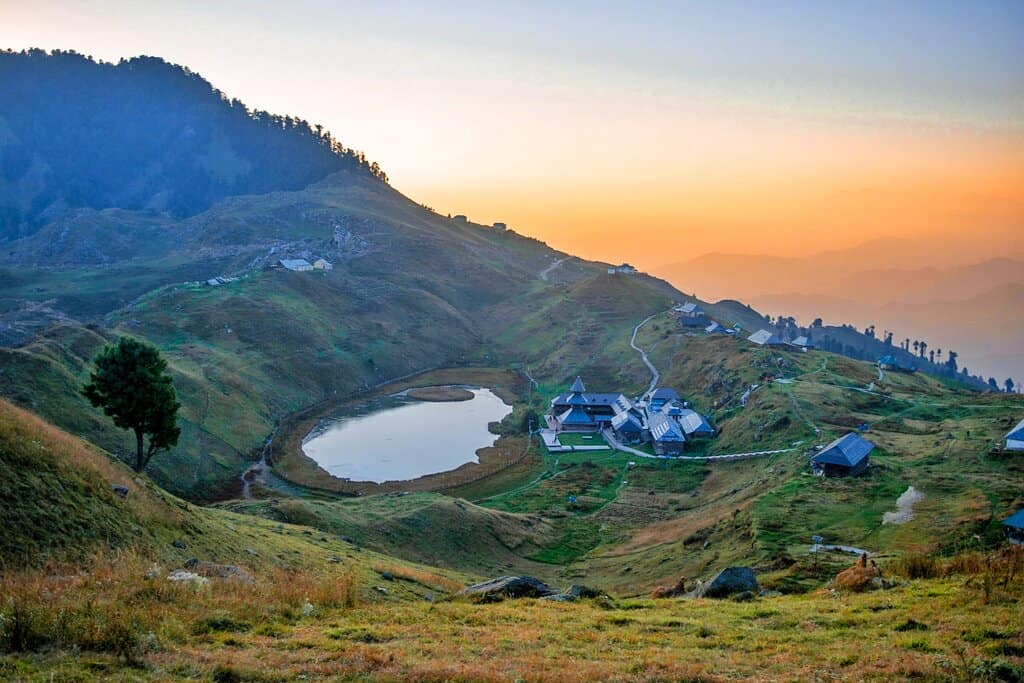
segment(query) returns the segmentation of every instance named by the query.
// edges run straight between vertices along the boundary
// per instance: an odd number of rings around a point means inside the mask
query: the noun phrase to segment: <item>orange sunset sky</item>
[[[1024,11],[1019,3],[858,3],[855,8],[822,7],[820,3],[558,3],[393,3],[377,7],[345,2],[268,3],[20,2],[1,1],[0,46],[74,49],[107,60],[149,53],[188,66],[248,105],[323,123],[342,140],[382,164],[397,189],[443,213],[464,213],[483,224],[498,221],[582,256],[652,268],[712,251],[802,256],[883,236],[930,236],[951,241],[950,260],[1003,252],[1024,253]]]

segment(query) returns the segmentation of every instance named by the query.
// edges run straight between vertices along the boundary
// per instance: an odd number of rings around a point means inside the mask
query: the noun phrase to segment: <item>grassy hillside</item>
[[[38,337],[27,324],[28,344],[3,351],[3,373],[13,381],[0,384],[1,394],[116,451],[122,450],[122,437],[103,425],[74,392],[96,350],[116,333],[140,336],[158,345],[168,358],[183,405],[180,446],[154,462],[153,475],[170,490],[200,501],[237,493],[237,477],[280,420],[294,411],[336,397],[342,398],[397,377],[432,368],[492,361],[506,352],[489,341],[499,325],[492,311],[502,306],[503,315],[523,317],[531,304],[525,295],[545,289],[552,293],[563,284],[545,284],[538,275],[558,254],[539,242],[476,225],[447,220],[412,202],[376,180],[338,174],[305,190],[226,199],[200,215],[164,227],[166,251],[154,255],[153,245],[99,268],[65,270],[62,251],[41,267],[21,268],[18,242],[7,255],[13,285],[0,292],[0,308],[26,318],[27,311],[45,308],[95,322],[95,334],[70,322]],[[336,267],[331,272],[297,273],[261,269],[284,256],[331,259]],[[576,282],[600,270],[596,265],[577,262],[560,274]],[[132,220],[132,212],[105,212],[92,216],[93,222]],[[197,283],[217,274],[240,279],[216,288]]]
[[[213,508],[197,506],[169,494],[90,443],[70,435],[6,401],[0,400],[0,502],[4,510],[4,533],[0,539],[0,573],[16,571],[19,566],[42,568],[68,565],[85,566],[111,558],[122,558],[134,564],[159,563],[171,567],[180,566],[189,558],[240,565],[257,574],[302,566],[307,571],[333,570],[336,574],[347,568],[370,575],[374,564],[397,564],[411,570],[416,567],[362,548],[333,534],[296,525],[292,520],[270,520]],[[114,484],[129,488],[124,498],[113,491]]]

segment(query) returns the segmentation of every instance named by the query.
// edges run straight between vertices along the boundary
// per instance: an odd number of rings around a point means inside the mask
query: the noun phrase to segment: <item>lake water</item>
[[[307,436],[303,444],[303,452],[333,476],[359,481],[381,482],[414,479],[425,475],[452,470],[466,463],[477,462],[476,450],[494,444],[497,437],[488,431],[488,423],[502,420],[513,409],[487,388],[472,388],[473,400],[453,402],[425,402],[398,396],[387,397],[325,420]]]

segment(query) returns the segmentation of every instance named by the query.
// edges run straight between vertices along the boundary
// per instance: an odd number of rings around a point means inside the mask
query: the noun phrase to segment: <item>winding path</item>
[[[550,265],[539,273],[539,277],[546,282],[549,280],[549,274],[555,269],[559,266],[566,261],[571,259],[571,256],[568,256],[561,259],[556,260]]]
[[[649,316],[642,321],[634,328],[630,342],[630,346],[640,354],[641,358],[652,374],[652,378],[647,391],[648,393],[654,390],[660,378],[660,374],[657,369],[650,360],[646,352],[636,344],[636,338],[641,328],[648,322],[662,313],[662,311]]]
[[[611,429],[606,428],[601,432],[606,441],[613,449],[641,457],[652,459],[657,459],[693,461],[723,461],[751,459],[791,452],[796,448],[781,449],[703,456],[676,456],[656,455],[644,452],[621,443]]]

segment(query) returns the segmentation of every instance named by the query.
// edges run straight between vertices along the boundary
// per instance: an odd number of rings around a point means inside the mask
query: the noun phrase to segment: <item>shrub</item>
[[[939,566],[938,562],[934,556],[926,554],[913,554],[902,557],[895,565],[893,571],[909,579],[928,579],[936,577],[939,573]]]

